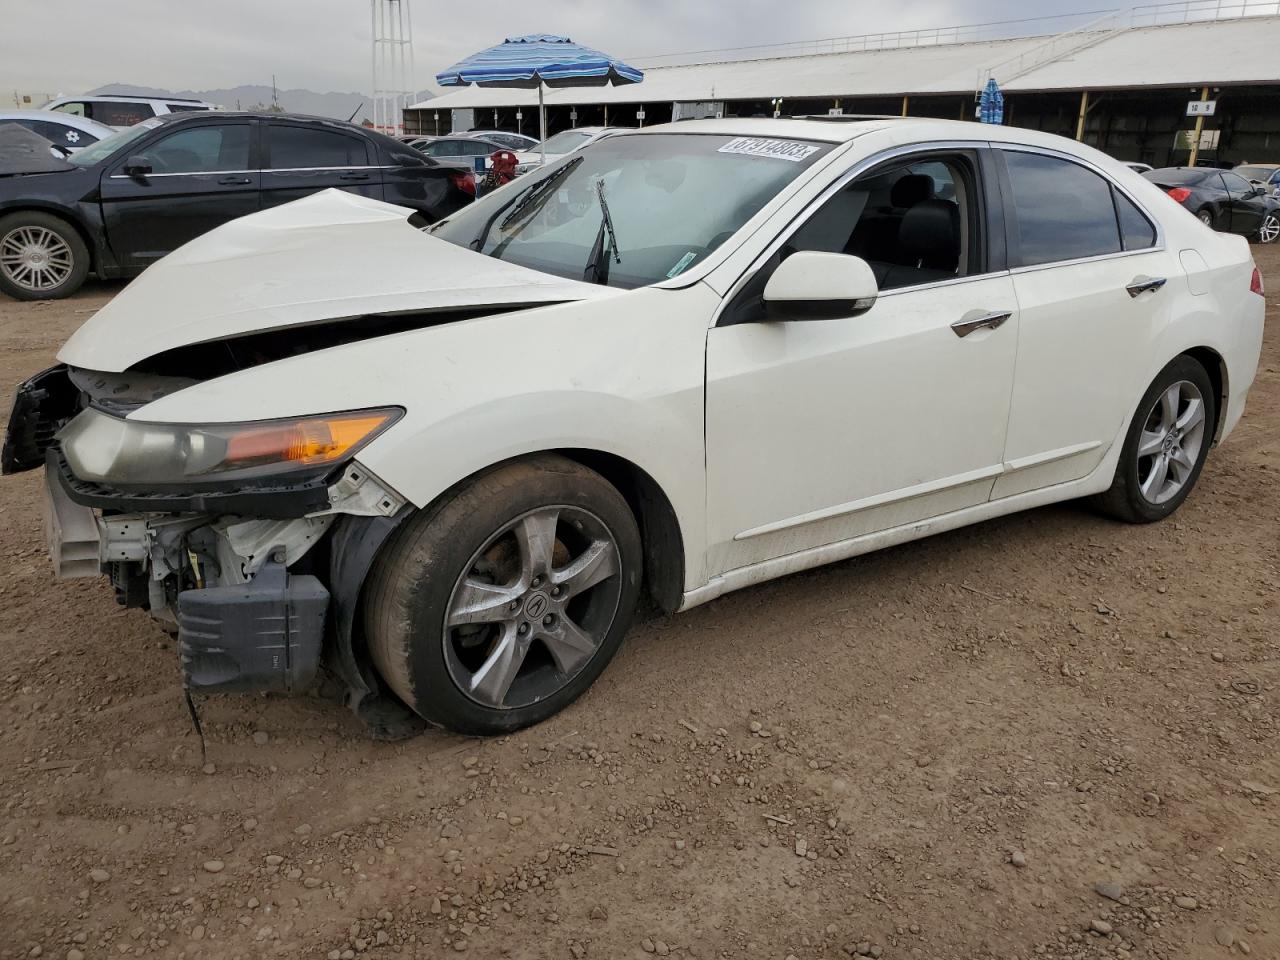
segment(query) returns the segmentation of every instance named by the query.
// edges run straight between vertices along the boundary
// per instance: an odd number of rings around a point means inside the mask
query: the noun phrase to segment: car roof
[[[1055,135],[1031,129],[1000,125],[981,124],[976,121],[888,115],[846,115],[836,117],[758,118],[734,118],[689,120],[625,130],[622,135],[641,135],[661,133],[712,133],[721,135],[808,139],[838,144],[852,141],[869,133],[890,129],[902,134],[903,143],[938,141],[983,141],[1040,147],[1095,157],[1102,156],[1090,146]],[[1120,163],[1109,158],[1109,163]]]
[[[86,101],[116,101],[137,102],[186,103],[206,105],[213,105],[208,102],[193,98],[170,96],[159,96],[143,94],[87,94],[57,97],[49,102]]]

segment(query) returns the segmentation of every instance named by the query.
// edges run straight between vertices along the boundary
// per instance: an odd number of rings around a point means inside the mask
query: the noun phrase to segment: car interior
[[[720,322],[725,325],[764,320],[763,290],[774,269],[784,258],[802,250],[858,255],[871,266],[881,291],[946,280],[973,272],[971,261],[974,251],[973,180],[966,163],[945,157],[914,161],[873,172],[854,181],[834,195],[796,231],[773,258],[750,281]]]

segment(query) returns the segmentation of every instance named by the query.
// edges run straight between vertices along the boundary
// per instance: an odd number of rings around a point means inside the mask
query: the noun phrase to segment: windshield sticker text
[[[718,152],[772,158],[795,162],[802,162],[818,151],[820,147],[800,142],[750,137],[739,137],[730,141],[720,148]]]

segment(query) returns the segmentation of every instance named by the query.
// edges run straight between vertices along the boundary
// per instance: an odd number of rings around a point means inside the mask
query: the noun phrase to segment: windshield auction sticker
[[[794,162],[802,162],[818,151],[820,147],[800,142],[752,137],[739,137],[730,141],[720,148],[718,152],[779,159]]]

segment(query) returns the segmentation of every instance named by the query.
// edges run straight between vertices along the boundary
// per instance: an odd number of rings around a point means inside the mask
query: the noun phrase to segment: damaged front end
[[[131,412],[194,381],[139,373],[109,374],[59,366],[32,378],[19,388],[2,456],[5,474],[45,465],[46,526],[51,556],[59,577],[108,575],[121,605],[145,609],[177,638],[183,679],[189,691],[206,693],[299,692],[313,684],[322,658],[345,684],[351,705],[385,737],[417,728],[407,711],[379,696],[377,678],[355,653],[353,635],[361,585],[378,549],[411,508],[402,497],[354,459],[361,449],[398,420],[402,410],[389,408],[236,424],[158,424],[128,419]]]

